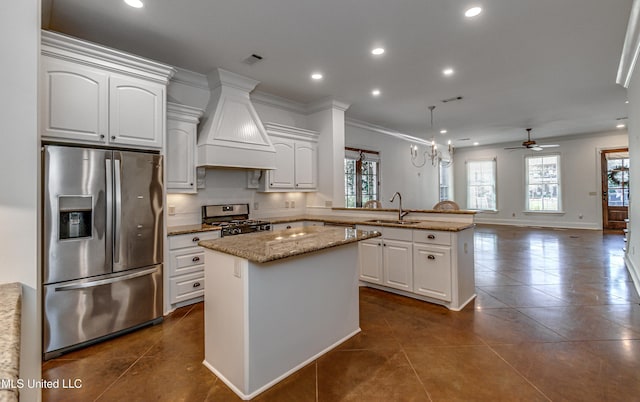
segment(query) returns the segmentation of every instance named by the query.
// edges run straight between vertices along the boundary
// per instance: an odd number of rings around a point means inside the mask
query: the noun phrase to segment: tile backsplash
[[[199,189],[197,194],[167,194],[167,210],[176,214],[167,216],[167,225],[171,226],[201,223],[201,205],[236,203],[249,203],[250,217],[255,218],[263,218],[275,216],[300,215],[306,213],[306,193],[261,193],[247,187],[247,171],[238,169],[206,169],[205,189]]]

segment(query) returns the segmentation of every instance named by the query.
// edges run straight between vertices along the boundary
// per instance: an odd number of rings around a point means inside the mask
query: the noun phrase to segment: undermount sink
[[[407,225],[421,223],[418,221],[398,220],[392,220],[376,219],[374,220],[368,220],[364,222],[368,223],[387,224],[405,224]]]

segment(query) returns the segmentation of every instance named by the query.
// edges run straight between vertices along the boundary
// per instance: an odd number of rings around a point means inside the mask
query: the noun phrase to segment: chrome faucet
[[[402,197],[400,193],[399,192],[395,192],[395,193],[391,199],[390,198],[390,202],[393,202],[395,200],[396,196],[399,198],[398,219],[398,221],[402,221],[403,217],[407,215],[410,212],[403,211],[402,206]]]

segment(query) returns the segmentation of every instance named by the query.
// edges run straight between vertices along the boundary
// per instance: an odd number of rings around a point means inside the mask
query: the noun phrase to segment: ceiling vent
[[[450,98],[441,100],[442,103],[446,103],[454,101],[459,101],[463,100],[463,96],[455,96]]]
[[[252,65],[262,60],[263,58],[262,56],[255,54],[253,54],[243,60],[243,64],[244,63],[248,65]]]

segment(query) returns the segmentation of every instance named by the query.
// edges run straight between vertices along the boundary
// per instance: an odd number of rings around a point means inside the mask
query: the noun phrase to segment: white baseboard
[[[636,291],[640,296],[640,274],[637,268],[633,262],[628,256],[628,254],[625,254],[624,260],[628,270],[632,278],[632,280],[636,289]]]
[[[603,230],[599,225],[592,222],[584,222],[586,223],[576,222],[548,221],[536,220],[505,219],[498,219],[486,218],[476,215],[474,222],[478,224],[488,224],[512,226],[541,227],[571,229]]]

